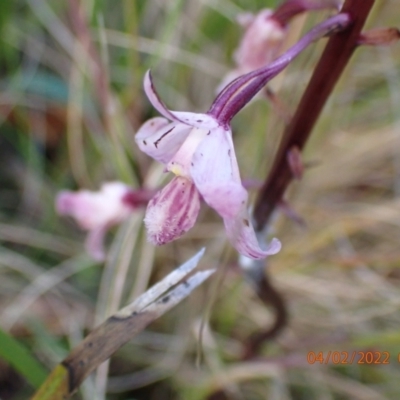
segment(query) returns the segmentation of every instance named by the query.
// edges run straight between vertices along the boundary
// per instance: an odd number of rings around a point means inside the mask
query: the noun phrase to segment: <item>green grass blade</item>
[[[38,388],[43,383],[47,375],[47,371],[32,355],[29,350],[10,335],[0,329],[0,358],[2,358],[6,361],[28,381],[33,387]]]

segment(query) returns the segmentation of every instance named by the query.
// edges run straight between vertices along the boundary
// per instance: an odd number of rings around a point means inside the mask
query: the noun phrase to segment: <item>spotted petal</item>
[[[147,230],[149,241],[157,245],[161,245],[177,239],[190,229],[192,228],[196,221],[200,208],[200,198],[197,190],[194,184],[189,180],[183,177],[177,176],[150,200],[146,212],[145,223]]]
[[[167,119],[159,117],[151,119],[142,125],[135,136],[135,140],[141,151],[158,161],[165,164],[169,162],[179,149],[188,136],[192,128],[184,124],[178,123],[169,123]]]
[[[198,128],[205,129],[209,130],[218,127],[218,122],[212,117],[206,114],[201,113],[181,112],[173,111],[169,110],[159,96],[154,86],[150,70],[146,72],[144,80],[144,89],[148,98],[154,107],[166,118],[172,121],[181,123],[193,126]]]
[[[224,218],[233,218],[247,202],[247,192],[242,186],[230,131],[220,128],[211,132],[200,144],[192,157],[191,176],[196,186],[206,202],[213,208]]]
[[[279,252],[281,248],[281,243],[278,239],[274,238],[266,248],[262,249],[259,244],[256,235],[245,206],[244,206],[240,212],[234,218],[224,218],[224,222],[227,235],[230,241],[239,253],[253,259],[261,259]]]

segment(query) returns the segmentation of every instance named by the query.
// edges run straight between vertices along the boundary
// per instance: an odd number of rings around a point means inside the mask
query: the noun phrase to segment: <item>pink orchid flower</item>
[[[159,98],[153,86],[149,71],[145,76],[144,85],[145,91],[152,104],[164,117],[156,117],[146,122],[138,131],[135,139],[140,149],[148,155],[165,165],[167,171],[172,172],[177,176],[148,203],[145,220],[149,241],[159,245],[177,239],[194,225],[200,208],[200,195],[209,206],[216,210],[223,219],[228,237],[238,252],[253,259],[260,259],[279,252],[281,245],[279,240],[273,239],[267,248],[261,248],[257,240],[247,209],[248,193],[242,185],[232,140],[232,135],[229,125],[221,124],[216,118],[207,114],[170,111]]]
[[[280,72],[311,43],[335,29],[345,29],[351,22],[350,15],[343,13],[330,18],[313,28],[296,44],[280,57],[268,65],[239,77],[224,88],[214,101],[207,113],[178,112],[169,110],[160,99],[154,88],[150,72],[145,73],[144,88],[150,101],[163,117],[156,117],[144,123],[137,133],[135,139],[140,149],[151,157],[165,165],[165,171],[171,171],[177,176],[149,201],[146,212],[145,223],[150,241],[159,245],[169,242],[180,237],[194,225],[200,209],[200,197],[222,217],[228,238],[239,253],[253,259],[261,259],[280,251],[281,245],[278,239],[273,239],[268,247],[262,248],[259,244],[247,210],[248,193],[242,184],[232,140],[230,120],[264,87],[266,83]]]
[[[109,182],[102,185],[100,191],[96,192],[86,190],[82,190],[75,192],[67,191],[63,191],[58,194],[56,198],[55,205],[57,213],[61,215],[68,215],[74,218],[80,227],[89,232],[85,242],[85,246],[88,253],[97,261],[103,261],[105,257],[104,244],[104,238],[108,230],[113,226],[122,222],[136,209],[142,204],[147,203],[149,196],[143,191],[135,191],[128,186],[120,182]]]

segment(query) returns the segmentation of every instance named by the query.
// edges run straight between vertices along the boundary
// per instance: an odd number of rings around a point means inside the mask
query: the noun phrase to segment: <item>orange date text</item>
[[[307,362],[312,365],[313,364],[327,364],[346,365],[348,364],[371,365],[390,364],[390,353],[385,351],[335,351],[317,352],[311,351],[307,353]]]

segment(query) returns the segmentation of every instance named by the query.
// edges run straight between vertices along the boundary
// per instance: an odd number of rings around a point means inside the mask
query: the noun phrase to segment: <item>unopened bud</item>
[[[367,31],[361,34],[358,43],[359,45],[382,46],[386,45],[390,45],[396,42],[400,39],[400,31],[396,28],[379,28]]]

